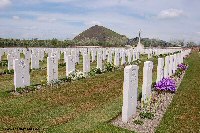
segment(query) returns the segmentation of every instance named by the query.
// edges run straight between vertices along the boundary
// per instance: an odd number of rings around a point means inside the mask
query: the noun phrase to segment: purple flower
[[[166,91],[175,92],[176,90],[176,84],[174,80],[170,78],[163,78],[162,80],[157,83],[156,84],[155,86],[156,90],[162,91]]]
[[[188,69],[188,65],[181,63],[182,64],[178,64],[178,69],[182,70],[183,71],[187,70]]]

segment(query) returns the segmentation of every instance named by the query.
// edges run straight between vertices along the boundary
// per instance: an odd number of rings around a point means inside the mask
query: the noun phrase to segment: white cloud
[[[158,18],[163,19],[176,18],[182,16],[184,16],[184,12],[182,10],[174,9],[166,9],[168,10],[164,10],[159,13]]]
[[[19,16],[12,16],[12,19],[17,20],[21,19],[20,18]]]
[[[0,9],[4,8],[10,5],[11,3],[11,1],[9,0],[0,0]]]
[[[44,0],[42,1],[49,2],[60,3],[64,3],[74,1],[72,0]]]
[[[41,16],[37,18],[38,21],[51,23],[56,21],[58,19],[49,17],[43,16]]]
[[[91,26],[97,25],[101,25],[103,24],[99,21],[89,21],[91,22],[87,22],[84,24]]]
[[[38,28],[35,26],[30,26],[28,27],[23,27],[23,29],[28,30],[34,30]]]

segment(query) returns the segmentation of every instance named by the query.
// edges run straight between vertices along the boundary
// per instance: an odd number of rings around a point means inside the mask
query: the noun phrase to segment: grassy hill
[[[78,45],[99,45],[104,46],[102,45],[109,46],[122,46],[126,44],[128,40],[128,39],[125,35],[121,35],[117,33],[116,32],[102,26],[95,25],[84,31],[74,38],[74,40],[78,42],[77,46]]]

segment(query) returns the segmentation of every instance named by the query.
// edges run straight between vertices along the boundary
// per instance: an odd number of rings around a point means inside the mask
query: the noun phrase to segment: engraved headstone
[[[157,82],[161,81],[164,77],[164,59],[162,58],[158,58],[158,62],[157,71],[157,77],[156,82]]]
[[[75,71],[75,61],[74,56],[70,55],[67,56],[66,65],[66,76],[69,76],[69,74]]]
[[[87,74],[89,71],[90,73],[90,55],[88,54],[84,54],[83,57],[83,72]]]
[[[98,53],[97,58],[97,69],[98,67],[101,71],[103,69],[102,58],[102,54],[100,53]]]
[[[123,92],[123,98],[122,115],[122,121],[126,123],[135,113],[136,115],[137,99],[138,83],[138,71],[139,67],[136,65],[128,65],[130,66],[126,66],[124,70],[124,75]]]
[[[47,82],[49,83],[54,80],[58,80],[58,58],[56,57],[47,57]]]
[[[167,78],[169,77],[169,56],[166,56],[165,59],[164,74],[164,77]]]
[[[25,60],[16,59],[12,62],[14,62],[14,78],[15,92],[17,87],[18,89],[19,87],[23,88],[30,85],[30,81],[29,66],[29,61],[25,59]]]
[[[143,74],[143,78],[142,93],[142,101],[146,102],[149,98],[150,100],[151,92],[152,80],[152,76],[153,62],[151,61],[146,61],[145,63],[144,61]]]

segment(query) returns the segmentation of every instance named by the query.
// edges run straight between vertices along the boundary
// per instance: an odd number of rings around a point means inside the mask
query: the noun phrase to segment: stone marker
[[[128,65],[130,66],[126,66],[124,70],[124,75],[123,92],[123,98],[122,115],[122,121],[126,123],[135,113],[136,115],[137,99],[138,82],[138,71],[139,67],[136,65]]]
[[[83,54],[83,71],[86,75],[89,71],[90,73],[90,55],[88,54]]]
[[[38,53],[32,53],[31,56],[31,69],[39,69],[39,57]]]
[[[47,82],[50,83],[51,81],[58,80],[58,58],[56,57],[47,57]]]
[[[125,57],[125,53],[123,51],[122,53],[121,57],[122,55],[121,60],[121,65],[124,65],[126,62]]]
[[[119,66],[119,55],[118,51],[115,51],[114,64],[115,66]]]
[[[173,70],[173,57],[175,56],[171,55],[169,57],[169,76],[172,76],[173,72],[172,74]]]
[[[24,60],[16,59],[12,62],[14,62],[14,78],[15,92],[17,87],[18,89],[19,87],[23,88],[27,86],[30,86],[30,81],[29,66],[29,62],[28,60]]]
[[[129,50],[128,52],[128,63],[130,64],[132,61],[132,54]]]
[[[67,56],[66,65],[66,76],[69,76],[69,74],[75,71],[75,61],[74,56],[70,55]]]
[[[97,56],[97,68],[100,68],[98,69],[103,70],[102,58],[102,54],[100,53],[98,53]]]
[[[96,51],[94,50],[91,51],[92,59],[91,61],[94,62],[96,59]]]
[[[146,61],[145,63],[144,61],[143,74],[143,78],[142,93],[142,101],[146,102],[149,98],[150,100],[151,92],[152,80],[152,76],[153,62],[151,61]]]
[[[110,63],[112,63],[112,54],[110,50],[108,53],[108,55],[107,62]]]
[[[167,78],[169,77],[169,56],[166,56],[165,59],[164,74],[164,77]]]
[[[164,77],[164,59],[162,58],[158,58],[158,62],[157,73],[157,77],[156,82],[157,82],[161,81]]]

